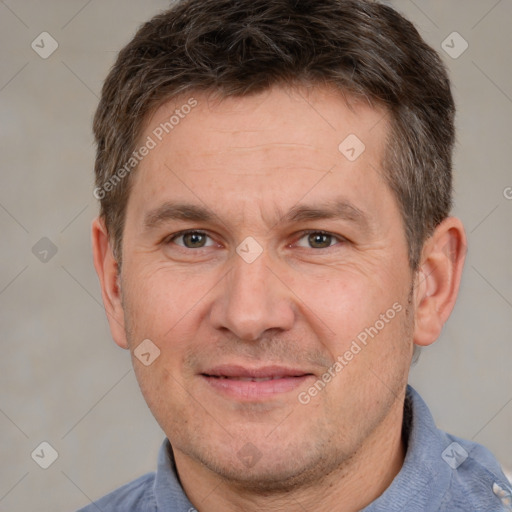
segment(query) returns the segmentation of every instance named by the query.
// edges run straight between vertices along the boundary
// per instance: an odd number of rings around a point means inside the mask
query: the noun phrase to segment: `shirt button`
[[[496,481],[493,485],[493,491],[496,496],[501,500],[502,504],[506,506],[508,510],[512,510],[512,491],[509,489],[501,487]]]

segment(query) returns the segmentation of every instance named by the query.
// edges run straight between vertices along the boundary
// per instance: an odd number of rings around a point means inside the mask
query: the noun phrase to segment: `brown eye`
[[[193,231],[175,235],[170,241],[180,246],[190,249],[197,249],[206,247],[212,245],[212,241],[209,239],[208,235],[202,232]]]
[[[307,249],[314,249],[316,250],[325,249],[342,244],[348,241],[344,237],[327,232],[321,231],[304,231],[299,239],[295,243],[296,246]]]
[[[317,249],[321,249],[326,248],[331,246],[333,241],[333,236],[329,234],[321,233],[312,233],[308,235],[308,243],[311,248]]]
[[[189,233],[183,236],[184,245],[187,247],[192,248],[204,247],[203,246],[205,245],[206,241],[206,236],[200,233]]]

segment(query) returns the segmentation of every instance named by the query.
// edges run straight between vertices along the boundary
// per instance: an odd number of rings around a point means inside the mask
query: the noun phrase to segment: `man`
[[[84,510],[201,511],[445,511],[506,510],[510,505],[510,487],[496,460],[484,447],[438,431],[425,403],[406,381],[415,349],[435,342],[456,301],[467,241],[460,220],[450,216],[454,104],[447,75],[436,52],[426,45],[412,25],[389,7],[365,0],[184,0],[145,24],[120,54],[105,83],[93,126],[98,144],[95,194],[101,201],[101,214],[93,224],[94,259],[113,338],[118,345],[131,351],[136,376],[149,407],[165,433],[156,474],[149,474],[97,501]]]

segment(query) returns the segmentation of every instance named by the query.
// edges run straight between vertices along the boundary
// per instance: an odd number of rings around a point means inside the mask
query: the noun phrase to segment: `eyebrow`
[[[296,205],[287,213],[282,217],[281,222],[298,222],[308,220],[314,220],[335,219],[346,220],[361,225],[361,227],[370,228],[370,222],[368,216],[360,209],[347,200],[343,199],[339,199],[329,202],[321,206],[311,205]]]
[[[149,231],[157,228],[162,224],[169,221],[176,220],[199,222],[210,222],[216,216],[205,207],[182,203],[166,202],[160,206],[146,213],[144,220],[144,228]]]
[[[280,224],[295,223],[311,220],[321,220],[336,219],[348,221],[357,225],[364,230],[370,230],[371,222],[367,214],[346,199],[338,199],[322,205],[296,205],[283,215],[279,215],[279,220],[273,226]],[[215,219],[219,220],[219,217],[206,207],[192,204],[167,201],[158,207],[147,212],[144,218],[144,229],[148,231],[156,229],[161,225],[174,220],[197,222],[211,222]]]

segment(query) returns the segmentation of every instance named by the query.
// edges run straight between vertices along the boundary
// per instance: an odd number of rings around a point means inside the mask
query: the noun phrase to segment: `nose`
[[[293,300],[293,294],[284,283],[283,276],[279,276],[278,268],[272,269],[270,260],[263,254],[255,261],[249,263],[236,254],[230,261],[231,268],[217,291],[216,297],[211,307],[210,318],[214,328],[221,330],[228,330],[241,340],[254,341],[262,337],[269,330],[285,331],[291,329],[295,319],[295,310]]]

